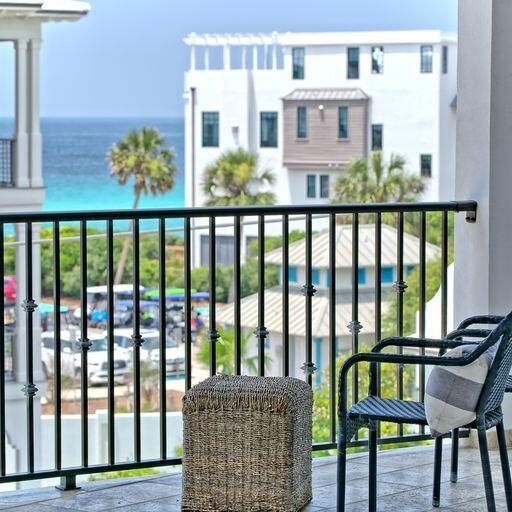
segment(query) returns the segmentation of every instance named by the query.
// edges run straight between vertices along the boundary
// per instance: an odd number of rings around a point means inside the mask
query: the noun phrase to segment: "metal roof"
[[[344,224],[336,226],[336,268],[352,268],[352,224]],[[359,267],[371,267],[375,265],[375,227],[372,223],[359,226]],[[390,225],[382,224],[382,266],[397,266],[397,230]],[[312,265],[316,268],[329,268],[329,249],[330,243],[328,230],[313,235]],[[419,238],[404,232],[404,265],[417,265],[419,261]],[[303,239],[289,245],[289,265],[300,266],[305,266],[305,240]],[[282,263],[282,248],[266,253],[265,258],[266,262],[280,264]],[[442,251],[436,246],[427,242],[426,247],[426,261],[440,257]]]
[[[265,290],[264,298],[265,304],[265,326],[269,331],[271,338],[273,333],[282,333],[282,320],[283,316],[282,301],[282,291],[280,287]],[[329,299],[327,293],[317,293],[312,299],[312,312],[313,324],[312,329],[314,337],[329,337]],[[290,292],[289,297],[289,331],[291,336],[305,336],[305,298],[298,289]],[[243,328],[254,328],[258,326],[258,311],[259,297],[257,293],[241,299],[241,324]],[[338,336],[350,334],[347,326],[352,319],[352,305],[350,301],[344,300],[338,296],[336,307],[336,331]],[[359,320],[363,326],[361,334],[374,333],[374,300],[359,303]],[[234,305],[231,303],[221,308],[217,314],[217,323],[230,326],[234,325]],[[386,313],[389,303],[382,301],[382,312]]]
[[[287,100],[300,100],[298,101],[313,100],[319,101],[340,100],[350,101],[359,100],[367,100],[368,96],[364,91],[359,88],[321,88],[317,89],[309,88],[307,89],[296,89],[282,99]]]

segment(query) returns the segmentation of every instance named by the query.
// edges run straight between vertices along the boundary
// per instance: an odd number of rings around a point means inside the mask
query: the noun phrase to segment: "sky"
[[[49,23],[44,26],[41,56],[41,115],[45,117],[181,117],[183,113],[183,75],[189,63],[188,51],[182,40],[189,32],[259,32],[421,29],[456,30],[457,17],[455,0],[248,0],[90,0],[91,10],[87,17],[76,22]],[[0,116],[8,115],[13,109],[13,51],[10,43],[1,43],[0,48],[0,67],[9,71],[0,75]]]

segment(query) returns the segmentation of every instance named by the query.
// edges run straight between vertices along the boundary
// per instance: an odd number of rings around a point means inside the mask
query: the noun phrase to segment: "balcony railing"
[[[14,182],[13,169],[13,139],[0,139],[0,187],[8,187],[13,186]]]
[[[328,344],[329,362],[326,381],[328,392],[328,435],[313,446],[315,450],[335,449],[336,445],[337,406],[336,399],[338,346],[337,310],[337,257],[336,234],[339,223],[351,224],[351,320],[348,327],[351,337],[350,354],[360,351],[360,291],[359,287],[360,223],[371,223],[375,234],[374,327],[376,343],[382,336],[382,268],[383,247],[382,242],[383,224],[392,221],[396,230],[396,279],[394,290],[396,305],[395,333],[402,336],[404,328],[404,293],[407,287],[404,259],[404,239],[407,235],[407,220],[414,218],[417,226],[419,286],[418,293],[419,335],[424,336],[426,327],[427,227],[430,214],[440,217],[440,264],[438,268],[441,293],[441,335],[446,335],[449,249],[449,218],[452,212],[465,212],[468,221],[475,219],[477,204],[473,201],[421,203],[353,204],[302,206],[232,207],[72,212],[0,213],[0,283],[4,273],[7,244],[5,234],[13,232],[13,225],[23,225],[25,251],[21,251],[26,279],[18,283],[24,317],[17,320],[24,337],[16,343],[24,343],[26,381],[22,391],[26,398],[26,458],[24,471],[8,472],[6,464],[6,404],[5,381],[10,377],[5,362],[5,327],[0,314],[0,483],[47,478],[61,477],[65,488],[73,487],[76,475],[180,464],[181,458],[168,456],[167,430],[166,323],[166,234],[170,226],[181,231],[183,238],[185,389],[191,388],[196,370],[193,357],[192,316],[192,280],[194,232],[198,229],[205,229],[209,238],[209,311],[205,337],[209,340],[209,374],[217,373],[217,344],[220,336],[217,318],[217,260],[215,240],[221,225],[231,222],[234,242],[233,289],[234,346],[233,367],[236,374],[242,373],[243,342],[241,270],[242,264],[242,239],[246,218],[257,218],[257,322],[254,346],[258,375],[266,373],[266,357],[273,335],[266,326],[271,316],[279,315],[282,319],[282,360],[279,365],[282,375],[296,375],[302,370],[304,380],[315,386],[314,339],[316,335],[313,320],[316,287],[313,281],[313,256],[316,222],[321,219],[323,228],[328,234]],[[61,337],[61,229],[69,223],[78,223],[81,315],[77,344],[80,355],[80,429],[81,463],[72,467],[63,464],[62,430],[62,385],[61,352],[63,341]],[[38,392],[35,381],[35,322],[38,305],[34,299],[35,279],[39,274],[34,267],[34,247],[39,242],[34,234],[40,224],[52,228],[52,256],[54,319],[54,468],[36,467],[38,447],[35,432],[35,402]],[[104,463],[90,463],[90,437],[88,417],[89,388],[88,359],[92,344],[87,314],[88,258],[88,229],[95,227],[95,237],[103,237],[105,244],[107,303],[107,451]],[[159,424],[159,457],[148,459],[142,456],[141,351],[144,341],[141,331],[140,257],[141,223],[154,222],[158,230],[152,231],[158,254],[159,329],[158,352]],[[133,439],[116,439],[114,286],[115,266],[114,249],[115,223],[131,221],[133,305],[134,309],[132,331]],[[290,336],[290,224],[299,216],[304,227],[304,260],[305,278],[303,284],[304,349],[302,365],[297,369],[292,356],[294,339]],[[281,310],[267,311],[265,307],[265,245],[267,220],[277,226],[281,240]],[[380,444],[424,440],[430,437],[423,429],[410,434],[400,427],[394,435],[380,436]],[[130,442],[133,447],[133,460],[119,461],[116,452],[119,443]],[[404,397],[404,367],[396,368],[396,397]],[[361,395],[361,376],[355,370],[352,377],[352,400]],[[417,399],[422,400],[425,388],[425,373],[418,375]],[[352,443],[361,447],[366,441],[360,437]],[[4,309],[4,299],[0,294],[0,310]]]

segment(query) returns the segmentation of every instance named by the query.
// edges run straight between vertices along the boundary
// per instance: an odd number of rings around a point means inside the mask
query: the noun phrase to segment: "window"
[[[339,107],[338,112],[338,139],[348,139],[348,107]]]
[[[320,283],[320,273],[319,269],[315,268],[312,268],[312,284],[315,285],[319,285]]]
[[[366,284],[366,268],[359,268],[358,271],[358,284]]]
[[[203,112],[202,117],[202,143],[203,147],[219,147],[219,112]]]
[[[430,44],[425,46],[421,46],[421,73],[432,73],[433,48]]]
[[[442,49],[442,73],[445,74],[448,72],[448,46],[443,46]]]
[[[421,176],[424,177],[431,177],[432,173],[432,155],[428,154],[422,154],[420,157],[420,164]]]
[[[393,267],[382,267],[381,272],[381,282],[384,283],[392,283],[394,280],[394,271]]]
[[[408,265],[406,268],[406,275],[408,275],[410,274],[415,270],[416,266],[412,264],[413,265]]]
[[[383,125],[381,124],[373,124],[372,127],[372,149],[373,151],[378,150],[382,150],[383,146]]]
[[[320,175],[320,197],[323,198],[329,198],[330,186],[330,176],[328,175]]]
[[[289,271],[289,281],[292,282],[297,282],[297,267],[293,266],[289,266],[288,273]]]
[[[277,147],[277,134],[278,126],[277,128],[278,112],[260,112],[260,147]]]
[[[307,108],[302,106],[297,108],[297,138],[302,139],[307,138]]]
[[[348,60],[347,71],[347,79],[359,79],[359,48],[348,48],[347,53]]]
[[[234,237],[229,235],[217,235],[215,239],[216,243],[216,260],[219,265],[226,266],[233,265],[234,261]],[[205,266],[209,264],[209,235],[201,235],[200,240],[200,247],[201,265]]]
[[[293,48],[292,51],[293,69],[293,73],[292,75],[293,79],[304,79],[305,75],[305,67],[304,63],[305,57],[305,48]]]
[[[372,74],[382,74],[383,72],[384,47],[380,46],[373,46],[372,49]]]
[[[307,198],[316,198],[316,175],[307,175]]]

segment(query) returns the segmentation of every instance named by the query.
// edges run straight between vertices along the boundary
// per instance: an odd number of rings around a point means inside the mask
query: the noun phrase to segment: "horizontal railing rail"
[[[409,214],[417,219],[417,262],[419,281],[417,300],[419,313],[418,334],[424,337],[426,328],[427,276],[427,230],[429,215],[440,213],[439,281],[441,290],[440,336],[446,335],[448,320],[449,213],[465,212],[467,221],[475,221],[477,205],[473,200],[432,203],[330,204],[325,205],[188,208],[68,212],[0,213],[0,282],[5,274],[7,250],[16,251],[17,268],[23,268],[17,279],[17,303],[24,316],[16,319],[16,335],[9,350],[16,353],[14,378],[23,378],[26,407],[26,441],[23,465],[13,471],[7,467],[6,384],[13,374],[6,360],[6,329],[4,315],[0,316],[0,483],[54,477],[63,477],[63,488],[73,488],[77,475],[109,471],[180,464],[180,457],[169,455],[166,351],[169,322],[165,297],[168,280],[166,237],[170,230],[183,236],[183,260],[180,271],[183,278],[184,390],[188,390],[199,377],[192,327],[192,289],[193,253],[197,254],[196,219],[202,219],[201,228],[208,234],[208,314],[203,336],[208,342],[209,362],[207,374],[214,375],[219,369],[218,342],[221,336],[217,302],[218,270],[217,237],[230,229],[233,242],[233,275],[230,292],[233,315],[233,373],[243,372],[247,329],[242,322],[242,246],[250,226],[256,239],[256,321],[253,346],[256,374],[265,376],[274,334],[266,326],[277,314],[281,319],[281,360],[277,362],[282,376],[302,374],[307,382],[318,390],[317,336],[313,313],[316,300],[327,297],[327,333],[320,341],[327,346],[328,364],[324,372],[328,419],[327,434],[322,434],[314,446],[315,450],[333,449],[336,445],[337,406],[336,402],[337,366],[344,349],[346,355],[368,348],[362,344],[360,265],[360,232],[363,224],[371,224],[374,236],[373,326],[364,326],[372,329],[374,344],[382,339],[384,290],[382,284],[384,255],[389,266],[389,255],[383,251],[383,225],[391,220],[384,214],[392,214],[396,276],[393,289],[396,311],[395,334],[404,335],[404,295],[407,289],[405,241]],[[79,351],[80,409],[80,464],[66,465],[63,450],[63,349],[61,309],[64,299],[62,292],[62,268],[64,257],[62,228],[78,221],[78,234],[72,238],[78,245],[80,317],[79,338],[74,341]],[[107,450],[105,460],[100,463],[90,461],[92,436],[89,431],[90,351],[96,347],[88,316],[89,257],[92,237],[101,237],[105,244],[106,326],[107,368],[106,372]],[[52,390],[54,406],[54,468],[38,467],[40,447],[36,415],[39,336],[36,296],[40,278],[37,224],[51,226],[51,268],[53,287],[53,347]],[[159,458],[143,456],[142,350],[145,342],[141,316],[141,221],[155,221],[154,245],[158,317],[157,377],[159,424],[158,431]],[[116,264],[115,239],[120,234],[115,231],[115,221],[129,221],[132,251],[131,274],[133,309],[131,332],[131,375],[133,425],[130,439],[118,437],[116,430],[116,338],[114,281]],[[351,229],[350,256],[350,347],[339,348],[338,296],[341,286],[337,275],[338,257],[337,236],[341,221]],[[304,329],[298,337],[291,323],[291,299],[296,287],[290,287],[290,226],[300,214],[304,231],[301,316]],[[276,234],[280,236],[280,310],[267,311],[266,238]],[[326,258],[327,284],[321,294],[315,275],[316,221],[329,239]],[[393,435],[380,436],[380,443],[416,442],[430,438],[425,429],[406,433],[401,425]],[[353,371],[351,381],[352,401],[362,396],[361,386],[367,376]],[[397,398],[405,398],[404,367],[397,366],[394,381]],[[133,458],[128,461],[118,459],[119,442],[132,444]],[[425,375],[422,369],[418,377],[417,399],[424,399]],[[98,230],[98,222],[102,223],[102,233],[92,235],[87,231],[92,224]],[[181,218],[181,226],[169,228],[165,222]],[[352,446],[362,446],[365,440],[357,437]],[[1,293],[0,312],[6,307]],[[303,355],[298,366],[298,349]],[[20,363],[20,353],[24,358],[24,369]],[[232,222],[217,220],[232,217]],[[121,235],[126,238],[126,227]]]

